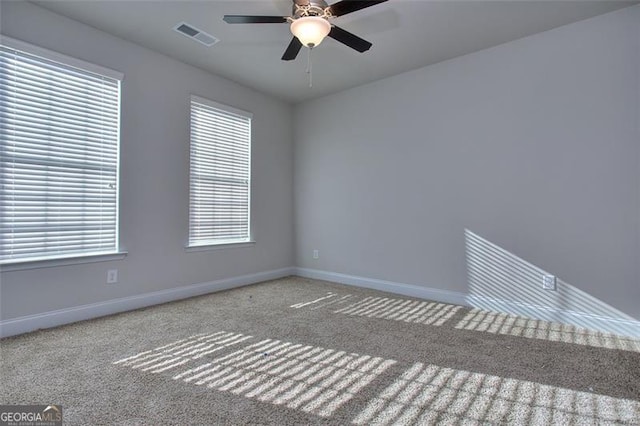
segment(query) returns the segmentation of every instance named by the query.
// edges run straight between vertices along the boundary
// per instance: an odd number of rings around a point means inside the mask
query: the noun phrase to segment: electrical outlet
[[[116,269],[112,269],[107,271],[107,284],[114,284],[118,282],[118,270]]]
[[[313,250],[313,259],[319,259],[319,250]]]
[[[548,290],[555,291],[556,289],[556,277],[553,275],[543,275],[542,280],[542,287],[544,290]]]

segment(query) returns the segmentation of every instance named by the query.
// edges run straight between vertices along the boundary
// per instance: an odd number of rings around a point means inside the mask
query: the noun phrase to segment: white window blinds
[[[118,162],[120,81],[9,46],[21,42],[11,43],[3,38],[0,48],[0,223],[0,262],[4,263],[111,253],[117,252],[118,198]]]
[[[197,246],[246,242],[250,240],[250,170],[251,114],[218,104],[202,98],[191,96],[190,197],[189,246]]]

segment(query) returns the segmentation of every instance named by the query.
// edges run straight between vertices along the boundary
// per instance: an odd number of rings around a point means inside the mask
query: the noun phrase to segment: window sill
[[[216,250],[234,248],[238,248],[251,247],[255,245],[255,241],[244,241],[246,242],[229,243],[215,244],[195,246],[188,246],[184,248],[187,253],[195,252],[199,252]]]
[[[34,260],[16,260],[11,263],[0,264],[0,271],[5,272],[45,268],[81,264],[121,260],[125,258],[128,253],[125,251],[105,254],[87,255],[81,255],[74,257],[55,258]]]

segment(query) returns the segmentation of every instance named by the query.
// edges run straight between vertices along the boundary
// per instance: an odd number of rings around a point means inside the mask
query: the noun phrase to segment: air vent
[[[220,40],[213,36],[196,28],[193,26],[184,22],[178,24],[172,29],[208,47],[212,46]]]

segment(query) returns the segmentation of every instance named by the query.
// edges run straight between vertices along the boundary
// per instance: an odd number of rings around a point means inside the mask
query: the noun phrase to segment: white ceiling
[[[513,0],[494,1],[472,0],[468,1],[450,0],[394,0],[335,19],[333,23],[373,43],[371,50],[361,54],[328,38],[313,51],[313,88],[308,88],[308,77],[305,72],[307,56],[304,49],[295,61],[285,62],[280,59],[291,38],[287,24],[226,24],[222,19],[224,14],[272,15],[289,16],[291,11],[291,0],[213,0],[205,1],[183,0],[133,1],[111,0],[42,0],[35,3],[53,11],[260,91],[294,103],[324,95],[462,55],[638,3],[630,1],[557,1],[541,0],[535,1]],[[175,32],[171,29],[182,20],[222,40],[209,49]]]

